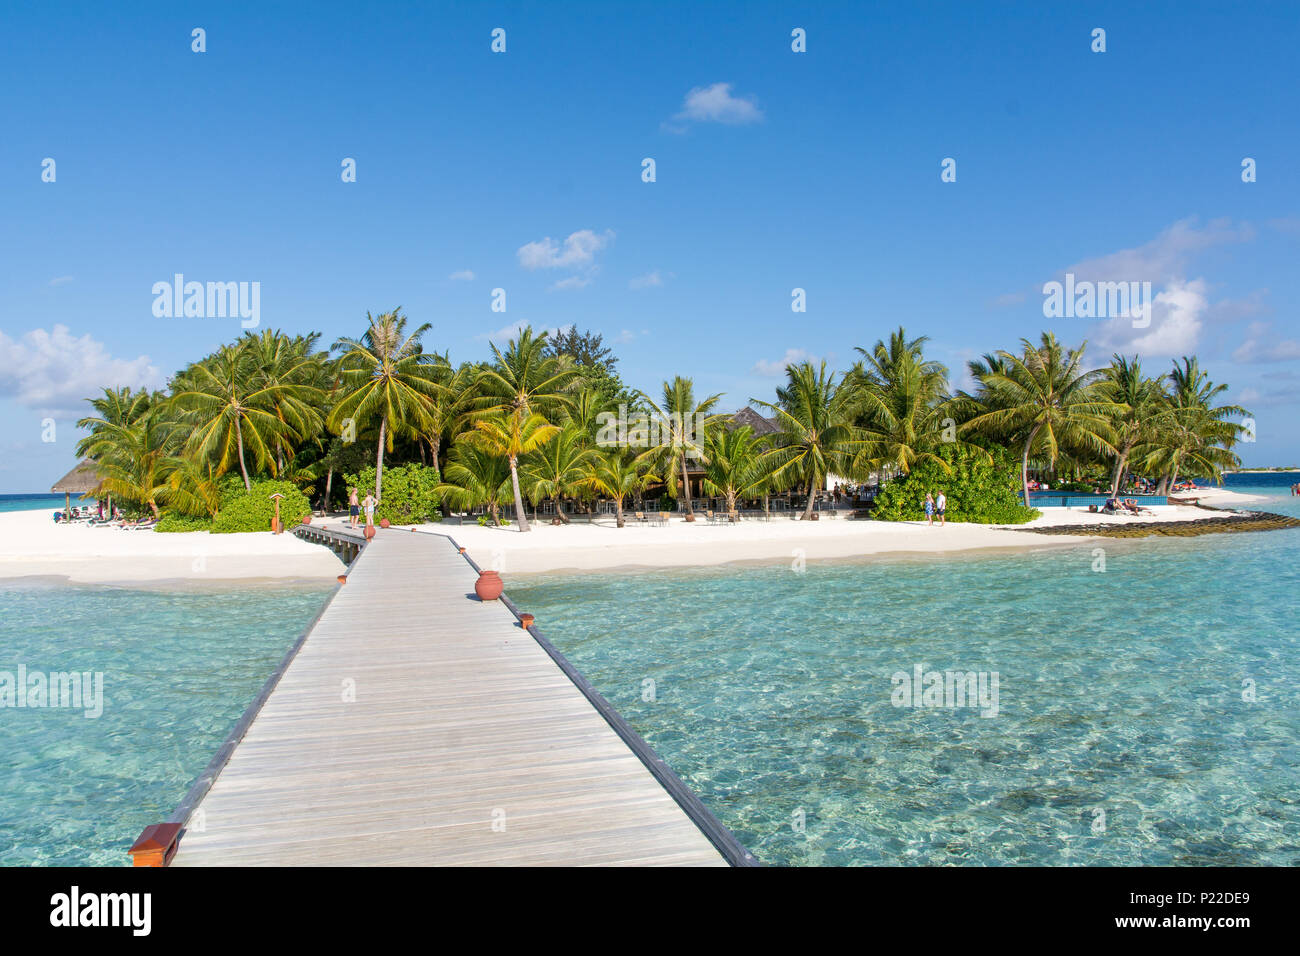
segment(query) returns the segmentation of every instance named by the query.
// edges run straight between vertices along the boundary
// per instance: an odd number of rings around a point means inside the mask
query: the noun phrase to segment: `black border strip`
[[[763,865],[716,817],[690,788],[674,773],[672,769],[581,673],[551,644],[535,624],[526,630],[560,668],[669,794],[730,865],[738,867],[754,867]],[[445,538],[477,573],[482,570],[463,548],[449,535],[438,532],[424,532]],[[519,610],[503,592],[500,600],[523,625]]]

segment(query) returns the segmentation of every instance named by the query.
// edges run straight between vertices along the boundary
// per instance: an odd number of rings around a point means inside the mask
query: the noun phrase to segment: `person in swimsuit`
[[[940,490],[936,500],[936,512],[939,518],[941,527],[945,526],[946,500],[946,495]]]
[[[365,522],[367,526],[374,524],[374,511],[377,503],[372,494],[368,493],[362,504],[365,512]]]
[[[357,488],[353,487],[349,489],[349,522],[351,527],[355,528],[358,522],[358,518],[360,511]]]
[[[933,524],[934,501],[931,494],[927,493],[925,499],[924,508],[927,520],[927,527]]]

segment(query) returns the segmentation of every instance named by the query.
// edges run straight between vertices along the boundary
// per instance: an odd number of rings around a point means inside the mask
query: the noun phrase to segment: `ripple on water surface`
[[[284,585],[181,591],[18,584],[0,587],[0,615],[5,630],[0,670],[103,672],[103,716],[89,720],[81,710],[0,707],[0,865],[128,865],[126,850],[145,825],[167,818],[294,640],[319,610],[331,589],[314,585]]]
[[[1196,538],[1105,542],[1106,571],[1097,572],[1097,544],[1016,556],[809,566],[802,575],[780,566],[525,578],[510,582],[511,598],[537,616],[547,635],[599,688],[748,847],[770,864],[1300,864],[1300,709],[1295,706],[1300,664],[1294,596],[1300,564],[1300,530]],[[920,663],[929,668],[999,672],[999,713],[893,707],[891,675]],[[1296,510],[1290,502],[1272,501],[1267,510]]]

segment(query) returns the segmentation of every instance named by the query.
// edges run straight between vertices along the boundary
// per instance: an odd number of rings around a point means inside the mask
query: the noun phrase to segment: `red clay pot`
[[[376,533],[376,529],[374,525],[369,524],[365,526],[364,535],[367,540],[373,539]]]
[[[302,519],[302,524],[307,525],[311,524],[311,515],[305,515]]]
[[[385,528],[385,529],[390,527],[390,522],[388,518],[384,518],[380,520],[380,527]]]
[[[497,600],[503,592],[503,582],[498,572],[491,570],[482,570],[475,584],[475,592],[481,601],[490,601]]]

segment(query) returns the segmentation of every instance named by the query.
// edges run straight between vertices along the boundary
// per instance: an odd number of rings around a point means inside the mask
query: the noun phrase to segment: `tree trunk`
[[[561,497],[557,495],[554,499],[556,506],[556,515],[564,525],[571,523],[569,518],[564,511],[563,505]]]
[[[765,492],[763,496],[763,502],[765,516],[766,515],[770,514],[769,505],[769,493]]]
[[[815,478],[810,480],[807,505],[801,520],[810,520],[812,516],[815,502],[816,483]]]
[[[1024,505],[1030,508],[1030,496],[1028,486],[1028,460],[1033,441],[1041,427],[1041,424],[1034,426],[1027,438],[1024,447],[1022,458],[1022,488],[1024,499]]]
[[[159,519],[160,515],[158,507],[154,500],[151,497],[147,502],[151,510],[155,520]]]
[[[431,455],[431,462],[432,466],[440,475],[441,471],[439,457],[441,442],[441,436],[438,435],[429,440]]]
[[[623,501],[622,497],[615,498],[616,514],[616,528],[623,528],[625,525],[625,521],[622,507]]]
[[[1132,446],[1132,442],[1127,442],[1124,446],[1122,451],[1117,461],[1115,472],[1113,478],[1110,498],[1117,497],[1122,480],[1128,455]]]
[[[727,495],[728,515],[732,514],[736,511],[735,502],[735,493],[734,489],[729,489]]]
[[[1173,470],[1170,476],[1169,485],[1170,490],[1172,491],[1178,482],[1177,482],[1179,467],[1177,463],[1173,466]]]
[[[382,477],[384,455],[386,435],[387,415],[381,417],[381,425],[378,442],[376,464],[375,496],[376,502],[376,508],[381,499]]]
[[[324,499],[322,506],[322,512],[329,512],[329,503],[332,481],[333,468],[331,464],[327,472],[327,480]]]
[[[692,518],[694,514],[693,511],[687,464],[684,448],[680,453],[679,462],[681,471],[683,492],[686,508],[686,514]]]
[[[242,431],[241,420],[237,413],[236,420],[237,444],[239,461],[241,472],[245,486],[246,491],[251,491],[251,485],[246,466],[244,454],[244,448],[242,440]]]
[[[517,473],[517,456],[511,455],[509,459],[516,512],[520,532],[526,532],[531,531],[523,504]]]

